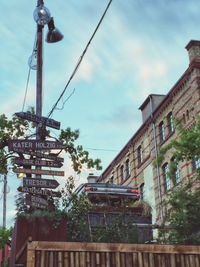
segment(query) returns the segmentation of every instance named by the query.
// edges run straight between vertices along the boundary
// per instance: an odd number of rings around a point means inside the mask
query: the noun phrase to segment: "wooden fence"
[[[187,246],[157,245],[126,244],[89,243],[55,242],[46,242],[34,241],[28,243],[27,250],[27,267],[200,267],[200,246]]]

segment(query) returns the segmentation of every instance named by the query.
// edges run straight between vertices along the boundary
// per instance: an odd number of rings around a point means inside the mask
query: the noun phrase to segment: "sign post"
[[[40,123],[46,126],[57,129],[59,130],[60,128],[60,122],[56,121],[52,119],[48,118],[33,114],[29,112],[18,112],[14,114],[16,115],[16,116],[20,118],[24,119],[40,124]]]
[[[34,174],[43,175],[59,176],[64,176],[64,171],[54,171],[50,170],[34,169],[28,169],[20,168],[18,169],[17,169],[12,170],[16,173]]]
[[[61,149],[65,149],[66,147],[65,145],[58,141],[45,141],[33,140],[22,139],[18,140],[13,140],[9,141],[8,146],[9,150],[13,151],[13,149],[24,149],[24,151],[29,150],[50,150],[57,149],[57,150]]]
[[[39,179],[35,178],[34,179],[32,178],[24,178],[23,181],[23,186],[26,187],[44,188],[48,188],[53,189],[57,188],[59,184],[57,181],[58,180],[48,179],[43,179],[37,178]]]

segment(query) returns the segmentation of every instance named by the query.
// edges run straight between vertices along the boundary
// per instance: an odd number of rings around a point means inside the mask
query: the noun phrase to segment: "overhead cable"
[[[24,98],[22,107],[22,111],[23,113],[24,109],[26,101],[28,89],[30,79],[31,69],[31,65],[29,65],[29,69],[28,74],[26,85]],[[32,58],[34,54],[34,52],[36,49],[36,36],[35,39],[33,49],[31,55]]]
[[[65,87],[60,96],[49,113],[48,115],[48,119],[50,117],[56,108],[59,102],[63,96],[71,81],[75,75],[84,57],[91,42],[100,26],[107,12],[112,1],[113,0],[110,0],[100,20],[92,35],[87,44],[75,67]]]

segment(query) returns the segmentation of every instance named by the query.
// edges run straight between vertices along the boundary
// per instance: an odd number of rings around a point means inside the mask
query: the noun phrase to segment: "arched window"
[[[138,164],[141,164],[143,159],[142,149],[141,144],[137,149],[137,154]]]
[[[195,170],[199,169],[200,167],[200,159],[193,159],[192,162],[192,169]]]
[[[181,179],[179,165],[176,159],[176,158],[173,157],[171,160],[172,165],[173,163],[173,167],[175,178],[175,182],[178,183],[179,183]]]
[[[140,197],[143,201],[144,197],[144,184],[143,182],[140,186]]]
[[[188,121],[190,116],[189,115],[189,110],[186,111],[186,117]]]
[[[167,116],[167,120],[168,130],[169,134],[173,133],[174,131],[174,125],[172,112],[170,112]]]
[[[112,175],[110,179],[110,183],[113,184],[114,182],[114,176]]]
[[[120,171],[121,183],[124,179],[124,166],[122,165],[121,164]]]
[[[159,134],[160,142],[163,142],[165,139],[165,130],[164,123],[162,120],[159,125]]]
[[[162,167],[162,171],[164,184],[165,192],[169,190],[171,187],[171,181],[169,177],[169,167],[168,163],[165,163]]]
[[[128,158],[125,163],[126,179],[127,178],[130,176],[130,162]]]

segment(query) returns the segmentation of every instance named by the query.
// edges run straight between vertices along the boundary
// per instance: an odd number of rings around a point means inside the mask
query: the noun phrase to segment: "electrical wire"
[[[54,109],[59,110],[63,110],[66,102],[70,99],[75,92],[75,87],[73,91],[62,103],[62,107],[60,108],[57,107]]]
[[[96,148],[88,148],[86,147],[83,149],[95,151],[109,152],[119,152],[119,150],[114,149],[110,149]]]
[[[109,8],[112,1],[113,0],[110,0],[101,18],[99,22],[87,44],[76,65],[66,85],[60,96],[49,113],[48,116],[48,118],[52,115],[57,106],[59,102],[63,96],[69,85],[71,81],[75,75],[85,55],[90,44],[94,37],[102,22]]]
[[[23,113],[24,109],[26,101],[28,89],[30,78],[31,70],[31,66],[29,65],[28,75],[25,89],[25,93],[22,107],[22,111]],[[35,35],[35,39],[33,49],[31,54],[31,58],[32,58],[36,49],[36,42],[37,38]]]

